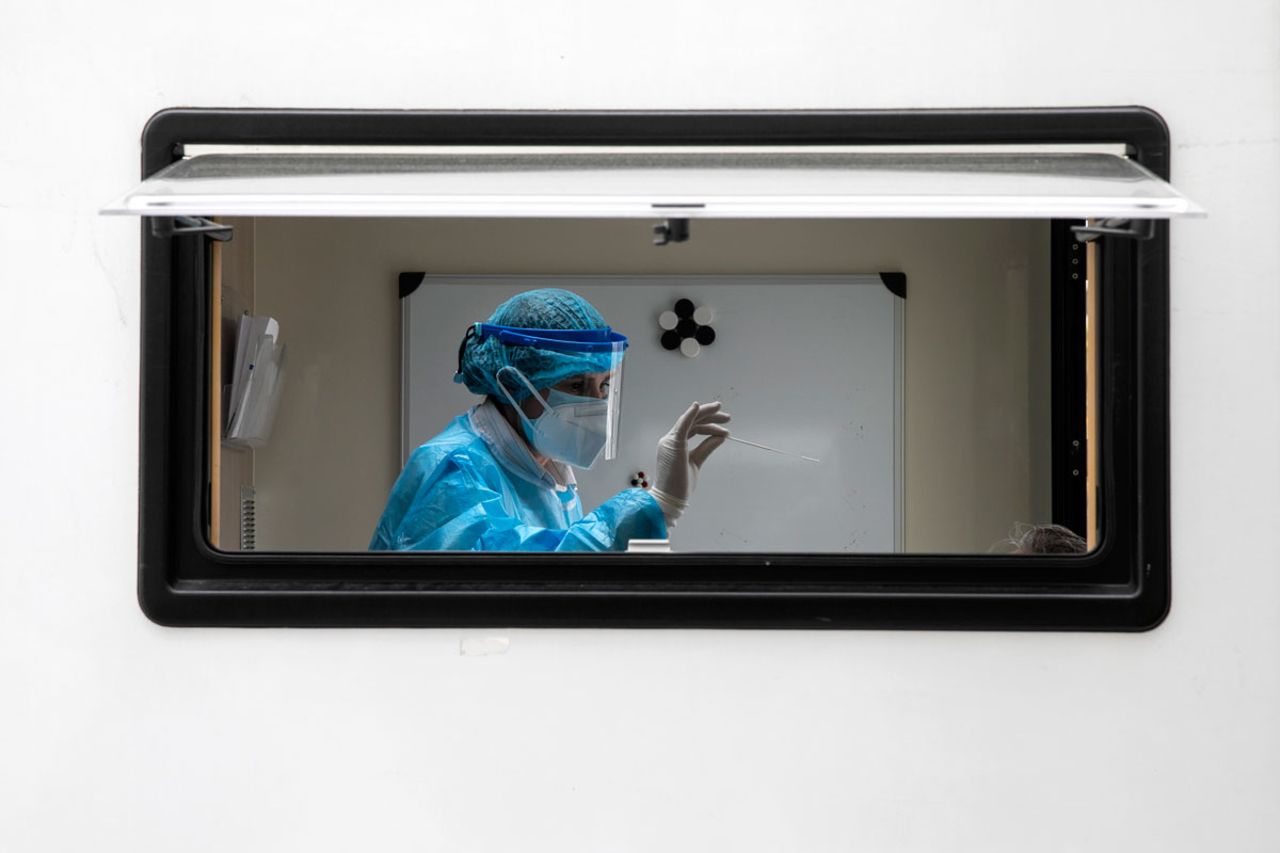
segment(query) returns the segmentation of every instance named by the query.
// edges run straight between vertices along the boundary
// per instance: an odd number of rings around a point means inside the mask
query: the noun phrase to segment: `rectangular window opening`
[[[672,122],[674,140],[705,135],[705,144],[625,144],[625,126],[538,117],[575,145],[395,144],[395,136],[448,136],[449,121],[408,113],[378,131],[379,145],[314,113],[269,128],[250,113],[173,111],[149,127],[144,184],[104,211],[176,222],[177,234],[145,226],[140,596],[149,615],[165,624],[324,625],[529,625],[1135,629],[1158,624],[1168,604],[1167,434],[1149,413],[1166,411],[1168,219],[1205,213],[1167,184],[1167,133],[1149,111],[1064,111],[1082,122],[1077,135],[1057,110],[949,114],[953,132],[897,114],[910,144],[880,145],[886,116],[849,114],[842,144],[767,144],[811,127],[802,114],[761,119],[760,145],[741,144],[743,124]],[[467,341],[508,297],[551,286],[583,296],[628,342],[608,366],[588,350],[558,349],[538,360],[501,357],[559,395],[520,411],[453,379]],[[722,401],[734,437],[707,458],[674,526],[657,487],[656,445],[691,401]],[[503,453],[544,449],[533,421],[554,402],[588,432],[547,446],[584,460],[580,437],[617,417],[608,457],[566,476],[551,463],[552,488]],[[473,440],[486,459],[431,454]],[[181,230],[190,226],[230,228],[229,242]],[[595,528],[575,520],[613,502]],[[582,367],[570,377],[553,374],[546,361]],[[1095,241],[1074,230],[1085,222],[1104,231]],[[441,509],[451,488],[467,500]]]

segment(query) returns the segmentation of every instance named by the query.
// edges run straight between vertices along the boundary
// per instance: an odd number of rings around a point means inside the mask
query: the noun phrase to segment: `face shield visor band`
[[[625,350],[628,345],[627,337],[607,327],[602,329],[571,330],[520,328],[484,323],[477,323],[472,327],[481,340],[492,335],[505,345],[514,346],[529,346],[556,351],[596,353],[609,352],[618,349]]]

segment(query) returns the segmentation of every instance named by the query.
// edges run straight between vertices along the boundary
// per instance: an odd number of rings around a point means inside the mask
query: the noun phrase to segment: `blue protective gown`
[[[514,435],[508,424],[487,417],[478,429],[474,410],[455,419],[443,432],[415,450],[395,483],[370,545],[371,550],[542,551],[624,551],[631,538],[667,538],[667,529],[660,507],[651,495],[642,489],[624,489],[585,517],[571,473],[566,486],[557,486],[547,473],[538,470],[526,448],[494,433],[503,429]]]

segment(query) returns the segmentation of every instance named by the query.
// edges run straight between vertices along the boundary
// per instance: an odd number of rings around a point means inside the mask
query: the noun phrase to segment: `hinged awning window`
[[[1165,219],[1205,212],[1138,163],[1118,154],[1046,152],[724,151],[509,151],[479,153],[241,153],[200,155],[167,166],[105,209],[103,213],[166,216],[628,217],[809,218],[1096,218]]]

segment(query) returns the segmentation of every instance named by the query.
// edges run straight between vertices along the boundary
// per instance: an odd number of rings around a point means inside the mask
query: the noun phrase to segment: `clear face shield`
[[[547,394],[542,394],[519,368],[510,364],[498,370],[497,383],[522,420],[526,437],[539,452],[559,461],[587,470],[600,458],[616,458],[620,423],[623,356],[628,343],[626,337],[609,329],[577,330],[528,329],[481,323],[475,327],[480,338],[493,336],[507,348],[529,347],[528,351],[513,350],[511,363],[534,362],[549,364],[554,381],[547,388],[544,369],[539,371]],[[516,390],[521,386],[539,403],[542,410],[531,417],[516,401],[526,395]]]

